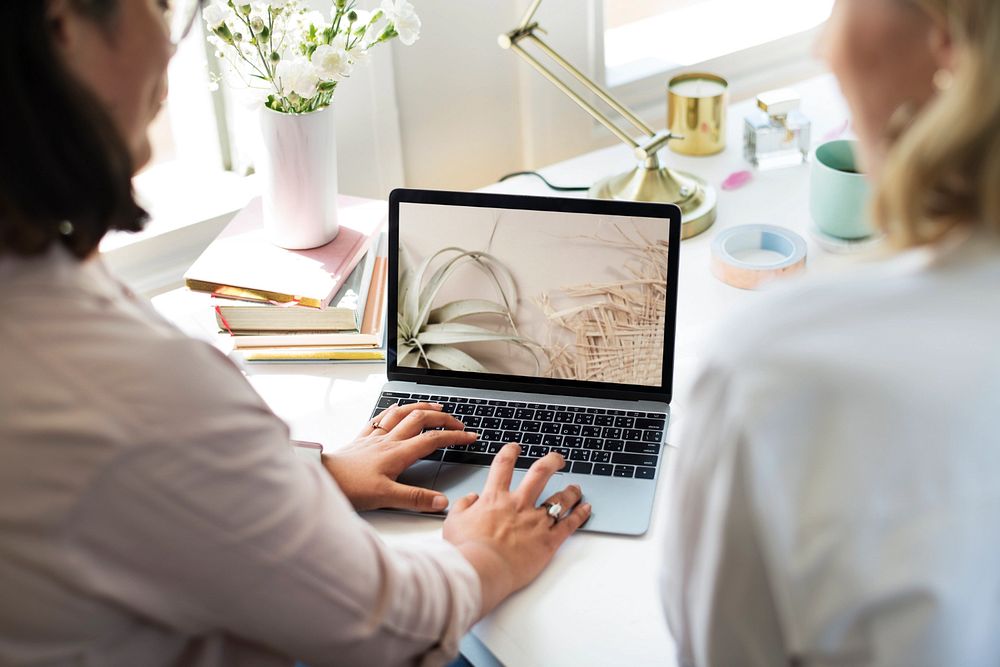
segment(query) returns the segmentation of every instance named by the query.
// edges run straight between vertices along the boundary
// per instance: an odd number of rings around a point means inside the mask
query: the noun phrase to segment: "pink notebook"
[[[257,198],[251,201],[227,226],[185,273],[184,282],[190,289],[232,298],[283,303],[292,302],[316,308],[325,308],[343,282],[363,257],[370,245],[372,236],[380,232],[387,217],[387,202],[340,195],[338,199],[338,218],[340,230],[336,238],[325,246],[306,250],[289,250],[273,245],[264,237],[261,200]]]

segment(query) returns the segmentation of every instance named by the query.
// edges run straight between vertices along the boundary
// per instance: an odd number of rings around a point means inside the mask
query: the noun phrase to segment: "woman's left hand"
[[[441,447],[472,444],[479,436],[474,432],[465,432],[463,423],[451,415],[443,413],[441,404],[417,403],[403,406],[392,406],[373,418],[354,442],[323,457],[323,464],[358,511],[386,508],[402,509],[426,512],[441,512],[448,506],[448,499],[444,494],[427,489],[400,484],[396,480],[403,471],[416,461]]]

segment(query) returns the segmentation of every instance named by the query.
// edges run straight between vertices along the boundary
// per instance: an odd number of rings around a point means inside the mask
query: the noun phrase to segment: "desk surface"
[[[513,666],[600,665],[674,665],[673,645],[660,608],[657,578],[660,565],[661,521],[667,496],[660,485],[650,532],[638,538],[583,534],[571,538],[534,585],[512,597],[474,628],[474,634],[501,663]],[[679,285],[673,426],[683,419],[686,394],[701,355],[701,342],[718,321],[740,303],[751,304],[757,294],[729,287],[713,278],[709,269],[711,239],[722,229],[741,224],[772,223],[798,231],[808,241],[809,273],[828,272],[851,264],[851,258],[823,252],[811,235],[808,208],[808,165],[770,172],[755,173],[752,183],[736,191],[719,193],[718,220],[708,232],[682,243]],[[349,441],[364,423],[386,377],[382,365],[252,365],[249,378],[271,407],[291,425],[293,436],[334,447]],[[682,157],[665,150],[662,156],[670,166],[691,171],[717,186],[732,172],[749,168],[742,158],[742,118],[754,105],[748,100],[729,109],[727,147],[721,154],[707,158]],[[796,86],[803,97],[803,112],[813,120],[813,146],[843,126],[849,115],[831,77],[821,77]],[[551,181],[561,184],[586,184],[632,167],[632,158],[624,145],[597,151],[541,170]],[[366,517],[389,542],[425,537],[439,532],[439,519],[370,512]],[[553,194],[534,177],[522,177],[488,187],[484,191],[545,195]],[[193,330],[178,304],[186,295],[180,290],[153,300],[155,304],[181,325]]]

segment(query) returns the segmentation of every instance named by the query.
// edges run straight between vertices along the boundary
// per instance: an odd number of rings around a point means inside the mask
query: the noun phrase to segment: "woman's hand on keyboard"
[[[455,544],[479,574],[482,587],[482,615],[486,614],[507,596],[531,582],[547,565],[560,545],[590,517],[591,507],[588,503],[581,503],[582,493],[578,486],[571,485],[547,499],[541,507],[537,505],[541,493],[552,475],[564,467],[565,461],[560,454],[551,453],[533,463],[516,490],[510,490],[514,467],[521,450],[517,444],[507,444],[497,455],[490,469],[489,477],[481,494],[471,494],[455,502],[444,523],[443,534],[445,539]],[[550,506],[558,504],[563,510],[557,518],[549,511]]]
[[[445,495],[432,490],[400,484],[396,480],[403,471],[419,459],[442,447],[472,444],[476,439],[478,434],[464,431],[464,424],[456,418],[442,412],[439,404],[416,403],[403,406],[392,406],[373,418],[355,441],[344,447],[323,456],[324,465],[358,511],[387,508],[434,512],[443,511],[449,503]]]

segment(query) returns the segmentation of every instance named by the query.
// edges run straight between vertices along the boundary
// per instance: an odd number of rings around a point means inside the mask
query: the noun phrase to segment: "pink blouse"
[[[458,641],[480,614],[480,585],[476,572],[454,547],[440,540],[417,546],[390,549],[355,511],[322,467],[296,457],[288,445],[288,430],[225,357],[206,344],[185,337],[108,275],[99,259],[80,263],[59,247],[41,258],[0,258],[0,573],[0,664],[191,665],[288,665],[296,659],[311,665],[440,664],[456,654]]]

